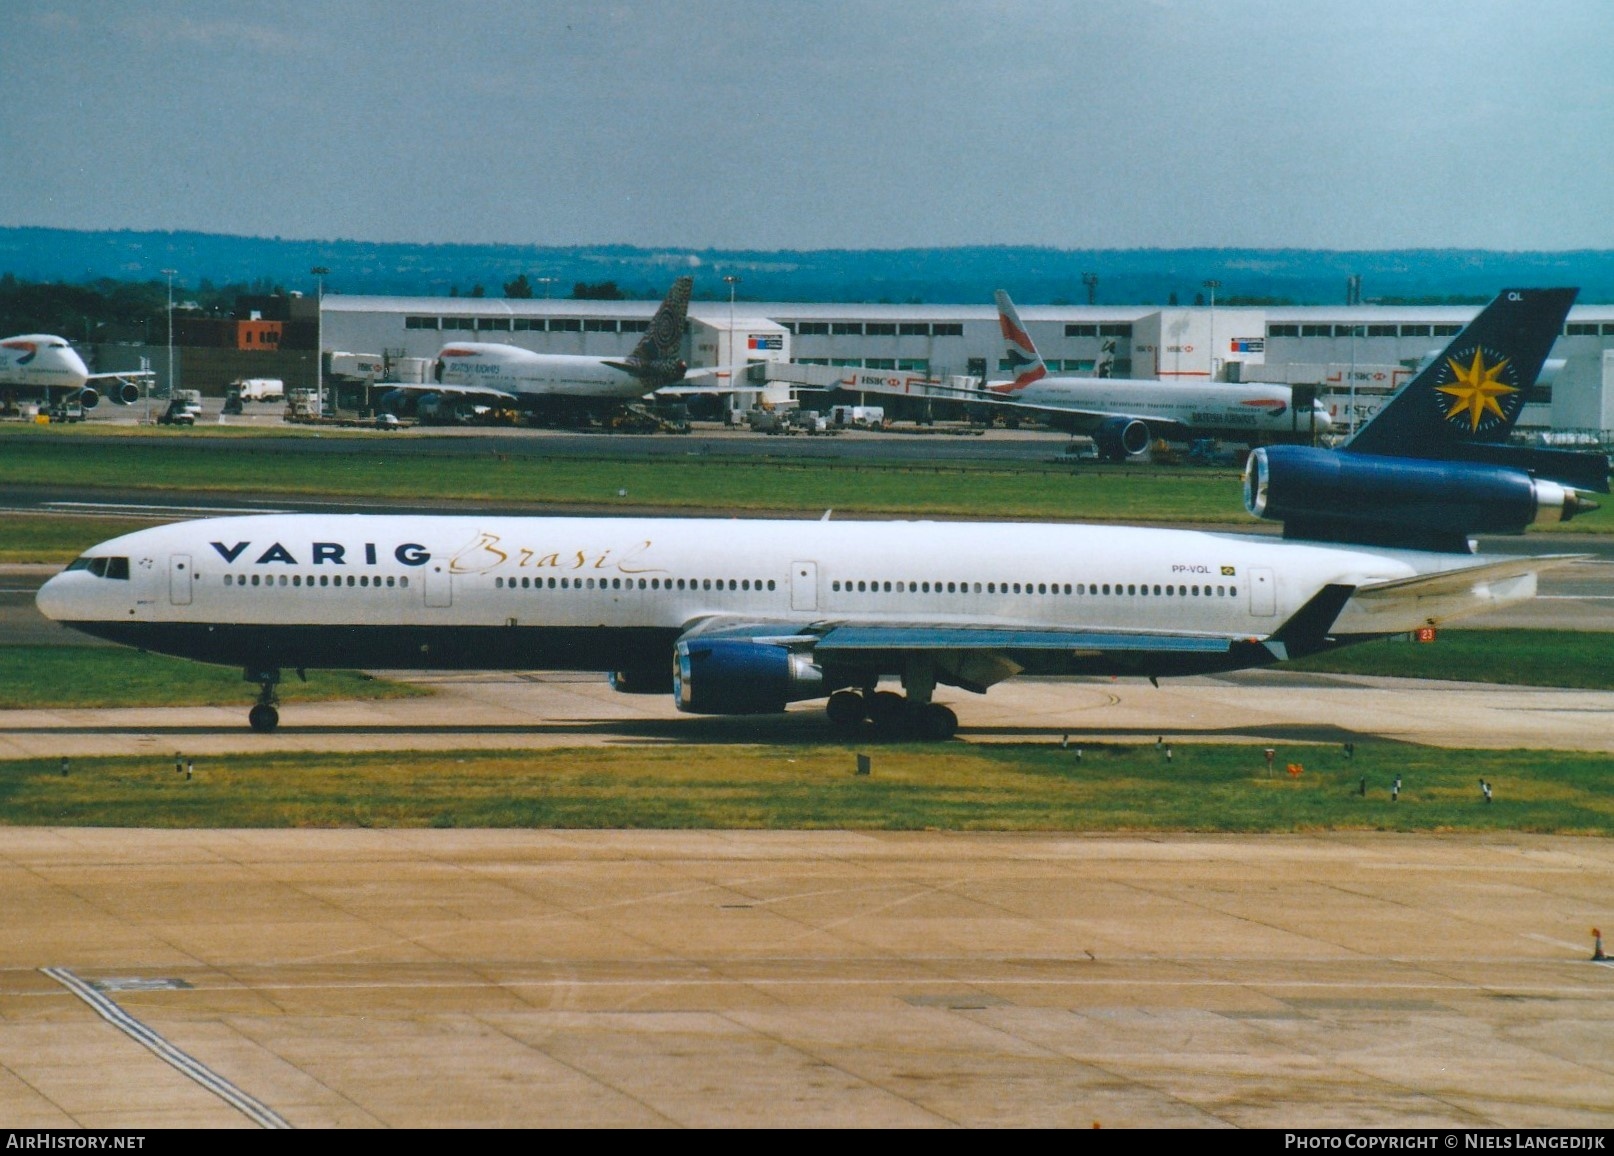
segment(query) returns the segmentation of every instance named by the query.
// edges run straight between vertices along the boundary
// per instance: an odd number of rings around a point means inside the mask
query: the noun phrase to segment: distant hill
[[[1359,274],[1363,300],[1482,301],[1508,286],[1578,285],[1582,302],[1614,302],[1614,251],[1506,252],[1475,250],[1328,251],[1289,249],[1175,249],[1075,250],[1005,245],[923,249],[778,251],[688,250],[623,246],[553,247],[488,244],[388,244],[349,240],[315,241],[184,232],[87,231],[0,227],[0,271],[24,280],[80,283],[105,278],[123,281],[162,281],[162,268],[177,269],[176,286],[264,284],[312,293],[315,266],[328,268],[327,292],[402,295],[471,295],[479,285],[489,297],[503,296],[502,286],[524,272],[542,294],[569,298],[574,283],[613,280],[630,296],[658,299],[679,272],[695,273],[697,298],[727,299],[724,274],[739,275],[739,299],[916,303],[988,303],[994,289],[1005,288],[1022,304],[1086,303],[1085,273],[1096,276],[1096,301],[1102,305],[1193,303],[1206,280],[1218,280],[1217,301],[1315,305],[1345,302],[1347,277]]]

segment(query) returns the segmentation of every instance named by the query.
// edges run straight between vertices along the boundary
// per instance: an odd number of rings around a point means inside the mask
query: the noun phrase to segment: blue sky
[[[1014,243],[1074,248],[1205,247],[1614,249],[1614,5],[1602,0],[910,0],[684,0],[680,2],[280,0],[273,4],[178,0],[15,0],[0,7],[0,225],[209,231],[316,239],[808,249]]]

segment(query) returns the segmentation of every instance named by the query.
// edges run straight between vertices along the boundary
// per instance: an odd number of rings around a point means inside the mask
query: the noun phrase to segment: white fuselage
[[[611,364],[604,358],[580,355],[540,354],[515,346],[493,343],[453,343],[442,348],[436,363],[442,370],[436,380],[445,385],[496,390],[521,398],[571,397],[628,400],[641,398],[654,387],[639,377]]]
[[[0,339],[0,388],[13,387],[47,392],[79,390],[84,386],[89,377],[88,369],[80,356],[64,338],[46,334],[30,334]]]
[[[983,393],[995,395],[997,400],[1054,411],[1065,410],[1084,415],[1121,415],[1178,425],[1191,430],[1225,433],[1246,433],[1253,436],[1293,433],[1326,433],[1331,424],[1324,407],[1316,402],[1309,413],[1292,414],[1292,392],[1289,386],[1274,384],[1176,384],[1168,382],[1079,377],[1045,377],[1017,390],[1006,390],[1007,382],[991,383]]]
[[[609,671],[623,660],[618,648],[596,663],[584,652],[565,662],[518,661],[496,641],[511,632],[573,631],[577,639],[674,635],[709,617],[802,627],[822,622],[1025,627],[1051,626],[1257,640],[1268,637],[1327,584],[1358,587],[1474,566],[1475,557],[1292,542],[1271,537],[1092,525],[455,516],[265,515],[186,522],[137,532],[100,544],[85,557],[111,560],[112,578],[80,566],[54,577],[39,591],[38,606],[48,617],[152,649],[217,661],[247,661],[164,643],[169,630],[195,638],[231,627],[246,628],[264,646],[295,630],[332,644],[343,628],[429,629],[444,641],[463,630],[487,640],[487,668],[562,666]],[[1345,606],[1337,628],[1348,633],[1396,633],[1533,595],[1534,575],[1486,592]],[[338,647],[340,662],[307,657],[301,664],[363,666],[376,660]],[[460,654],[454,665],[475,665],[474,655]]]

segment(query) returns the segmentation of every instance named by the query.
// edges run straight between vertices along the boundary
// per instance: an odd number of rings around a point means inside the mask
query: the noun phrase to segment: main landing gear
[[[958,726],[957,715],[946,706],[930,701],[935,684],[934,672],[925,666],[916,666],[904,672],[903,683],[906,694],[874,690],[872,686],[863,690],[840,690],[831,695],[826,705],[826,715],[837,729],[852,731],[868,720],[879,737],[896,739],[915,738],[924,741],[944,741],[954,737]]]
[[[868,720],[880,737],[896,739],[913,738],[928,741],[946,741],[956,733],[958,722],[956,713],[940,703],[917,703],[894,692],[884,691],[864,692],[843,689],[830,696],[825,711],[836,729],[852,731]]]
[[[280,671],[275,668],[261,669],[247,668],[243,675],[244,680],[258,683],[260,688],[258,700],[249,712],[248,719],[249,725],[254,732],[267,734],[275,730],[279,723],[277,686],[280,679]]]

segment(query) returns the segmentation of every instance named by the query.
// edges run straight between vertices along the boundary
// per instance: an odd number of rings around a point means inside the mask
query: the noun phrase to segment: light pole
[[[1354,319],[1350,327],[1350,373],[1348,391],[1350,417],[1348,425],[1349,433],[1354,435],[1357,424],[1356,385],[1356,339],[1358,327]],[[1360,274],[1352,274],[1348,279],[1348,305],[1355,306],[1360,304]]]
[[[1096,293],[1098,278],[1095,273],[1088,272],[1081,275],[1081,279],[1087,291],[1087,302],[1090,307],[1096,304]]]
[[[172,400],[174,388],[173,338],[173,279],[177,274],[177,269],[165,268],[159,271],[167,278],[167,396]],[[149,419],[149,389],[145,416]]]
[[[1350,344],[1349,395],[1350,414],[1349,431],[1353,436],[1356,431],[1357,419],[1356,392],[1357,379],[1356,370],[1356,339],[1358,326],[1353,319],[1350,329]]]
[[[544,299],[550,299],[550,286],[555,282],[556,278],[550,277],[541,277],[534,279],[544,286]]]
[[[735,309],[735,288],[742,279],[737,275],[725,275],[722,279],[729,285],[730,293],[730,300],[728,342],[728,357],[725,363],[731,367],[736,364],[735,359],[735,340],[734,331]],[[731,415],[737,410],[738,394],[731,394],[732,399],[729,411]]]
[[[1210,291],[1210,325],[1209,350],[1210,378],[1213,382],[1217,380],[1217,349],[1215,335],[1215,297],[1216,291],[1221,285],[1221,281],[1212,279],[1203,281],[1202,285]]]
[[[316,397],[318,406],[324,407],[322,363],[323,353],[322,322],[323,318],[322,304],[323,290],[323,277],[331,271],[325,266],[315,266],[309,271],[317,278],[316,299]],[[337,409],[333,396],[332,411],[334,416]],[[316,410],[316,415],[322,411]]]

